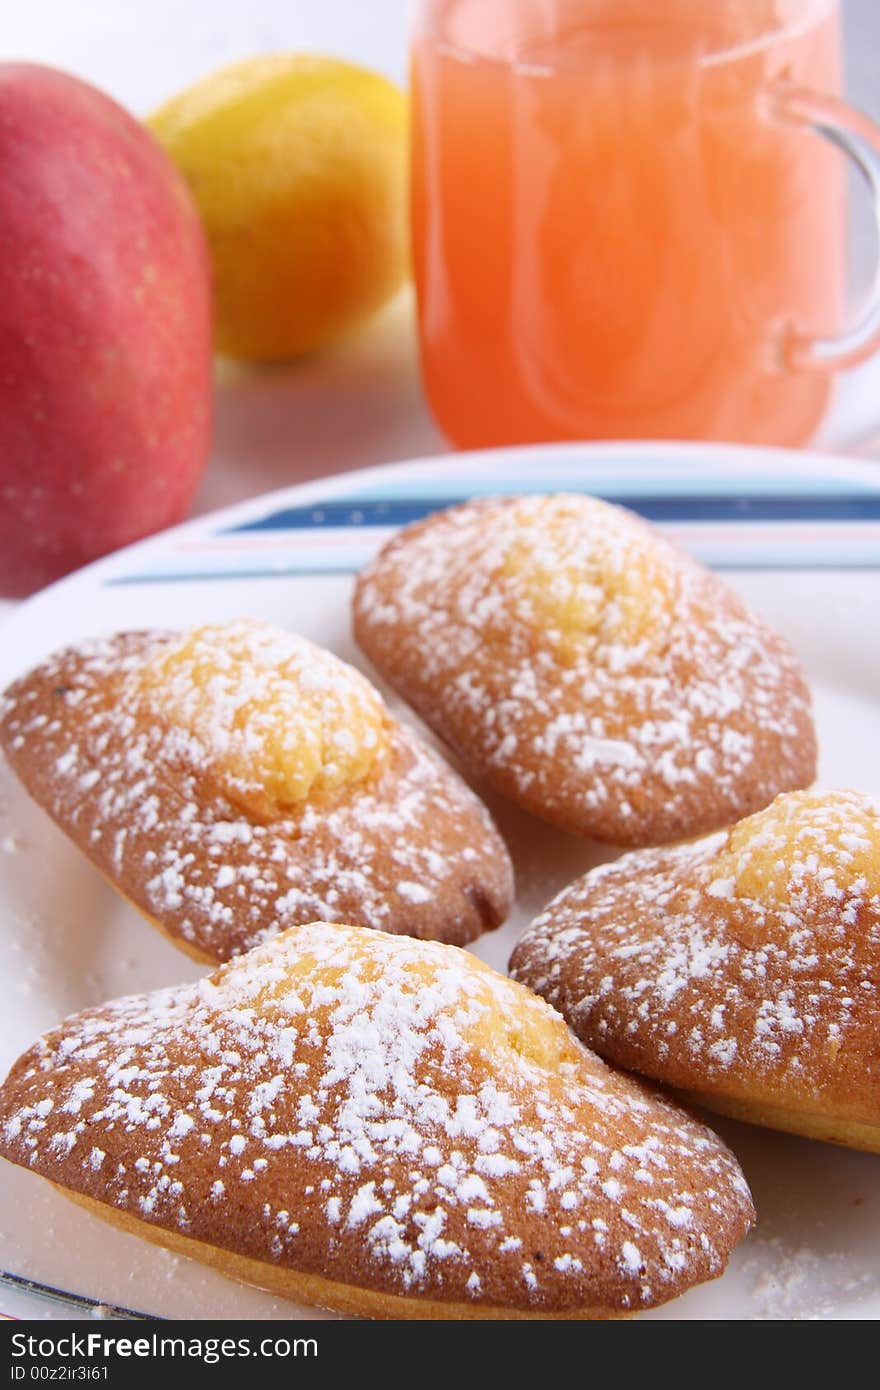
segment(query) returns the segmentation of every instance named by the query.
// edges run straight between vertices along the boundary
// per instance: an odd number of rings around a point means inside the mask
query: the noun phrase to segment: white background
[[[403,81],[406,65],[406,23],[415,0],[3,0],[0,34],[4,57],[30,58],[63,66],[96,83],[140,115],[179,88],[221,62],[274,49],[315,49],[349,57]],[[843,0],[850,96],[880,119],[880,0]]]

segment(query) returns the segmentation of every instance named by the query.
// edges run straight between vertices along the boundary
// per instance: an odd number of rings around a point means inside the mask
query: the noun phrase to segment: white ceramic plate
[[[709,446],[603,445],[508,450],[440,458],[344,476],[280,492],[181,527],[90,567],[29,601],[5,624],[0,649],[0,688],[59,644],[123,627],[174,626],[250,614],[291,627],[358,663],[349,630],[348,603],[352,575],[395,526],[444,504],[480,493],[569,489],[617,498],[650,516],[707,562],[727,572],[733,586],[795,644],[812,679],[822,751],[821,781],[880,792],[880,467],[828,457]],[[127,907],[3,769],[0,775],[0,1069],[66,1014],[108,998],[194,978],[200,971]],[[666,1318],[877,1318],[880,1313],[880,1159],[732,1123],[718,1124],[744,1164],[756,1198],[760,1226],[735,1254],[726,1276],[647,1316]],[[0,1286],[0,1310],[21,1316],[76,1317],[98,1303],[171,1317],[289,1319],[315,1315],[100,1224],[23,1170],[4,1165],[0,1201],[0,1268],[47,1288],[39,1294],[13,1281]],[[511,922],[476,945],[477,953],[501,969],[526,922],[549,897],[598,858],[595,848],[551,830],[488,797],[515,857],[520,894]]]

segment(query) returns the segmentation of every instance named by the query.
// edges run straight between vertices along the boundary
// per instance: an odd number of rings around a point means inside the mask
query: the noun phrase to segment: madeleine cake
[[[860,792],[789,793],[726,833],[680,848],[636,852],[590,873],[558,895],[527,932],[512,956],[511,973],[557,1007],[581,1039],[609,1060],[666,1083],[708,1108],[768,1126],[880,1153],[880,802]]]
[[[753,1223],[752,1199],[735,1159],[712,1131],[637,1081],[612,1070],[578,1043],[559,1015],[531,993],[457,948],[341,925],[319,923],[291,928],[197,983],[122,1000],[71,1017],[19,1059],[0,1091],[0,1153],[49,1180],[98,1216],[243,1280],[297,1300],[359,1315],[388,1318],[613,1318],[659,1304],[723,1270],[730,1251]]]
[[[353,668],[304,639],[257,622],[242,621],[183,633],[141,632],[94,641],[55,654],[10,688],[3,699],[0,740],[12,767],[35,799],[125,895],[181,947],[200,960],[224,961],[290,924],[345,917],[362,925],[463,944],[504,920],[512,899],[512,872],[505,848],[482,804],[442,760],[390,714],[378,692]]]
[[[631,513],[585,496],[559,495],[470,501],[408,527],[390,540],[359,578],[353,603],[356,640],[381,673],[463,760],[526,809],[570,831],[626,846],[663,843],[717,829],[767,804],[778,792],[803,787],[814,778],[816,752],[809,695],[799,663],[785,641],[751,613],[724,583]]]

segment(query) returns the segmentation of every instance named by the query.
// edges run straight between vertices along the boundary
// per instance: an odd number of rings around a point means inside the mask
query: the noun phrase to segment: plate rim
[[[772,460],[786,475],[810,478],[825,477],[832,466],[839,477],[842,468],[852,481],[865,483],[870,490],[880,492],[880,463],[836,453],[764,446],[667,440],[629,440],[534,444],[427,454],[292,483],[199,515],[124,546],[64,576],[17,603],[14,609],[4,617],[0,630],[7,636],[16,624],[72,588],[100,583],[118,567],[222,526],[245,523],[271,508],[329,498],[347,492],[354,481],[367,487],[402,472],[428,473],[442,466],[462,473],[477,460],[491,468],[513,459],[525,463],[539,460],[600,462],[603,454],[613,455],[613,463],[684,463],[689,468],[713,459],[747,475],[755,471],[760,461]],[[515,485],[499,490],[504,495],[516,494]]]
[[[131,544],[78,569],[17,604],[0,625],[7,639],[13,638],[17,623],[43,622],[43,614],[68,601],[71,592],[101,586],[108,577],[144,557],[173,550],[179,542],[242,524],[288,506],[315,503],[392,480],[402,474],[432,474],[446,468],[451,482],[463,480],[477,463],[488,471],[524,464],[523,478],[533,485],[538,464],[558,462],[582,463],[586,469],[606,461],[608,468],[637,463],[657,468],[657,482],[662,484],[664,463],[689,471],[723,464],[729,475],[754,476],[771,462],[778,471],[793,478],[828,478],[864,484],[868,490],[880,493],[880,463],[825,451],[811,451],[716,443],[629,440],[538,444],[466,451],[433,453],[295,482],[201,514]],[[50,1307],[53,1299],[77,1308],[95,1301],[73,1290],[46,1285],[29,1291],[39,1306]],[[505,477],[498,493],[516,494],[516,474]],[[161,1315],[125,1310],[131,1316],[150,1318]],[[279,574],[277,579],[289,582],[296,577]],[[811,571],[816,567],[804,563],[802,570]],[[167,580],[172,588],[179,581]]]

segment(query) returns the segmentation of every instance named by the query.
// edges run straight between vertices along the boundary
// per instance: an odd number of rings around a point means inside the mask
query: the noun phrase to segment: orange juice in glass
[[[423,376],[433,412],[456,445],[471,446],[569,438],[672,437],[796,444],[808,442],[825,412],[835,371],[875,349],[880,326],[876,289],[860,323],[844,331],[846,211],[843,148],[877,186],[880,138],[871,123],[841,103],[839,0],[422,0],[412,36],[412,220]]]

